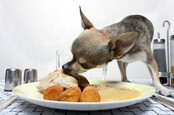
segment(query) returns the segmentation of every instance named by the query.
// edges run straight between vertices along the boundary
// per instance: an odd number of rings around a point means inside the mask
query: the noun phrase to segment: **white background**
[[[157,38],[156,34],[160,31],[161,37],[166,38],[166,32],[168,25],[166,25],[163,29],[162,24],[165,20],[169,20],[171,22],[170,35],[174,33],[174,11],[174,0],[1,0],[0,3],[0,79],[4,79],[5,75],[5,70],[8,68],[18,68],[23,71],[27,68],[34,68],[38,70],[38,75],[39,79],[45,76],[49,73],[55,70],[56,64],[56,50],[59,50],[65,60],[61,62],[64,63],[70,53],[71,45],[73,41],[83,30],[81,27],[81,22],[79,12],[79,5],[81,6],[84,13],[91,21],[95,26],[96,28],[100,29],[113,23],[119,22],[123,18],[128,15],[137,14],[143,15],[150,19],[153,24],[155,29],[154,38]],[[129,65],[127,73],[128,75],[128,79],[143,78],[151,78],[145,65],[140,62],[136,62]],[[120,74],[115,60],[109,64],[107,75],[107,80],[120,80]],[[96,69],[88,71],[85,75],[88,79],[102,79],[102,73],[101,69]]]

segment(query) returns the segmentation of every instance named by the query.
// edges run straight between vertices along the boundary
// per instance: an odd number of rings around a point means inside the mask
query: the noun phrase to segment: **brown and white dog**
[[[73,59],[69,62],[63,65],[62,67],[65,73],[72,74],[78,74],[86,71],[90,69],[103,66],[109,62],[114,59],[117,59],[118,65],[121,72],[122,77],[122,81],[127,81],[126,72],[126,67],[129,63],[134,62],[139,60],[140,61],[144,62],[147,66],[153,80],[154,85],[158,91],[162,94],[166,96],[170,96],[174,97],[174,91],[172,91],[162,86],[159,80],[158,73],[158,67],[151,50],[151,42],[153,38],[153,34],[154,32],[152,23],[146,18],[140,15],[133,15],[125,17],[122,21],[119,22],[106,27],[100,30],[96,29],[94,26],[87,18],[83,13],[80,7],[80,13],[82,21],[82,26],[84,30],[75,40],[72,45],[72,49]]]

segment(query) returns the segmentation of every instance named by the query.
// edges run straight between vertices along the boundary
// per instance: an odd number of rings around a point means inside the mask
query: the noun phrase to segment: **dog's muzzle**
[[[69,69],[69,65],[68,64],[64,64],[62,67],[62,68],[65,73],[68,73],[72,70]]]

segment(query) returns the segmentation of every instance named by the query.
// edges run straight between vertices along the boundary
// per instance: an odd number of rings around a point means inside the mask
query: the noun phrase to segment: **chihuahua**
[[[90,69],[95,68],[102,67],[112,60],[117,59],[118,66],[120,70],[122,78],[122,81],[128,81],[126,74],[126,68],[129,63],[137,61],[141,61],[145,63],[151,75],[153,82],[154,86],[156,87],[157,91],[166,96],[170,96],[174,97],[174,92],[164,87],[160,82],[158,74],[158,67],[151,50],[151,42],[153,38],[154,29],[152,24],[146,17],[139,15],[133,15],[125,17],[122,21],[119,22],[106,27],[100,30],[95,28],[89,19],[85,16],[80,7],[81,24],[84,30],[74,41],[72,45],[72,49],[73,59],[62,66],[65,73],[70,74],[78,74],[86,71]]]

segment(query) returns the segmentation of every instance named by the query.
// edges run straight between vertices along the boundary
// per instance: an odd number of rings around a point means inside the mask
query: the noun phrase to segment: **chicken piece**
[[[48,100],[53,100],[58,101],[60,99],[60,95],[63,91],[63,87],[61,85],[57,84],[52,86],[51,86],[45,89],[43,93],[43,99]]]
[[[79,75],[69,75],[64,73],[63,70],[55,70],[55,71],[51,73],[47,76],[43,78],[40,80],[40,84],[37,87],[40,92],[42,92],[47,88],[53,85],[58,84],[66,88],[77,87],[79,86],[81,89],[82,91],[87,85],[88,87],[89,83],[87,79],[83,76]]]
[[[64,92],[60,94],[60,101],[73,102],[79,102],[81,94],[81,91],[79,87],[74,87],[69,89],[68,89],[64,91]]]
[[[99,94],[97,88],[96,88],[92,86],[89,86],[85,88],[82,93],[80,100],[80,102],[100,102],[101,99]]]
[[[73,77],[63,73],[63,70],[55,70],[55,71],[51,73],[47,76],[41,79],[40,82],[40,84],[36,87],[38,88],[40,92],[42,92],[47,88],[53,85],[58,84],[66,88],[75,87],[79,86],[78,85],[78,81]]]

